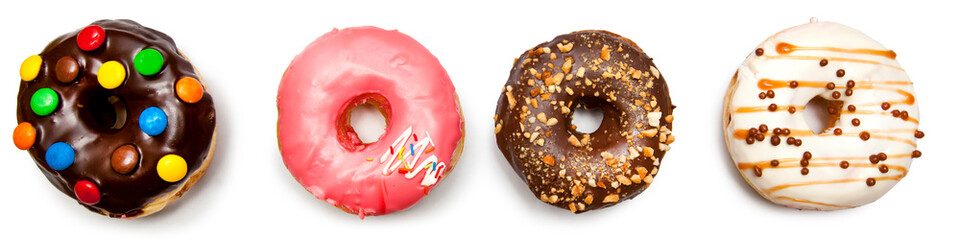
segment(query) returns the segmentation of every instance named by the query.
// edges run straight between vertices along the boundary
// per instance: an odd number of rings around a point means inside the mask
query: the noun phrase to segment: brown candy
[[[135,146],[131,145],[124,145],[117,148],[113,153],[111,159],[111,166],[117,173],[122,174],[127,174],[132,172],[139,165],[140,159],[140,155],[139,151]]]
[[[55,74],[57,79],[61,82],[65,83],[69,83],[75,80],[79,73],[79,65],[74,58],[69,56],[65,56],[60,58],[57,62],[55,68]]]

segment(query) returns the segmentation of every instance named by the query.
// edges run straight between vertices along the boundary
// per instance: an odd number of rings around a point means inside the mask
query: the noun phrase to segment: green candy
[[[157,50],[151,49],[145,49],[136,54],[134,61],[134,67],[139,73],[143,75],[150,76],[158,73],[161,69],[164,63],[163,56]]]
[[[40,116],[45,116],[50,114],[54,112],[57,107],[59,103],[59,97],[57,93],[53,90],[49,88],[42,88],[37,91],[32,95],[30,103],[31,108],[34,113]]]

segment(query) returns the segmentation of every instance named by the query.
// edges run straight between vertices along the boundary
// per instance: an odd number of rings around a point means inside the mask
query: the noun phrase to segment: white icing
[[[393,150],[386,149],[380,158],[379,163],[386,163],[381,173],[384,175],[389,175],[397,171],[402,167],[410,170],[403,175],[407,179],[413,179],[423,170],[424,176],[421,182],[421,186],[429,186],[434,184],[439,180],[446,165],[444,162],[440,162],[435,155],[425,152],[429,149],[435,147],[434,143],[428,132],[425,132],[426,137],[418,137],[414,143],[407,143],[411,140],[413,133],[412,126],[410,126],[392,143]],[[424,154],[429,154],[424,161],[417,163]],[[413,153],[411,153],[410,144],[413,144]]]
[[[894,58],[844,49],[859,49],[888,50],[879,43],[858,31],[840,24],[827,22],[814,22],[784,30],[763,42],[759,47],[765,50],[761,56],[751,53],[740,67],[732,95],[728,99],[728,110],[731,114],[731,122],[724,128],[729,151],[744,177],[766,198],[778,204],[796,208],[828,210],[856,207],[875,201],[893,187],[906,173],[912,161],[911,154],[916,148],[915,133],[919,116],[917,104],[906,100],[914,94],[912,83]],[[835,126],[824,130],[823,134],[811,134],[803,116],[803,107],[817,95],[829,100],[834,100],[831,95],[835,90],[840,92],[844,111]],[[775,97],[761,100],[758,96],[760,92],[766,92],[757,83],[763,79],[790,81],[833,82],[836,87],[833,91],[822,87],[774,88]],[[749,144],[742,138],[737,138],[736,132],[755,128],[764,123],[769,127],[766,138],[761,142]],[[793,136],[803,141],[800,147],[788,145],[782,135],[779,146],[772,146],[770,133],[775,128],[789,128]],[[802,175],[799,162],[805,151],[812,152],[808,175]],[[780,42],[798,46],[792,52],[778,53],[777,46]],[[889,158],[876,164],[869,162],[868,155],[886,153]],[[890,116],[893,110],[907,111],[912,122]],[[848,80],[856,81],[852,97],[844,94]],[[753,164],[767,164],[759,178],[754,172]],[[761,111],[737,113],[743,107],[761,107]],[[780,106],[781,110],[773,112],[766,110],[771,103]],[[863,131],[869,132],[871,137],[866,142],[858,136]],[[888,172],[882,173],[877,169],[882,163],[890,167]],[[891,102],[891,107],[885,111],[880,107],[882,102]],[[791,114],[785,109],[790,106],[797,106],[797,113]],[[776,159],[781,163],[778,167],[769,167],[769,162]],[[866,184],[867,178],[874,178],[877,182],[873,187]],[[844,170],[839,165],[844,159],[851,165]],[[802,47],[830,47],[838,49],[802,49]],[[857,108],[854,113],[847,112],[847,106],[852,104]],[[837,77],[838,68],[846,70],[844,77]],[[843,131],[842,137],[833,134],[835,127]],[[853,127],[852,118],[858,118],[862,124]],[[830,60],[826,66],[819,66],[822,58]]]

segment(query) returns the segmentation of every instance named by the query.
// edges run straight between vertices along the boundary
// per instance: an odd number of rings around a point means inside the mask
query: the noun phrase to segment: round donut
[[[673,108],[666,83],[651,59],[632,41],[610,32],[591,30],[561,35],[526,51],[516,60],[501,95],[495,117],[495,133],[499,149],[515,171],[537,198],[546,203],[578,213],[613,205],[636,196],[648,187],[658,172],[660,161],[674,139],[672,134]],[[577,108],[600,108],[604,116],[598,129],[592,133],[579,132],[571,122],[573,114]]]
[[[857,207],[877,200],[907,174],[913,158],[920,157],[916,141],[924,135],[918,130],[919,114],[912,83],[896,60],[896,53],[857,30],[837,23],[813,22],[784,30],[772,36],[762,43],[749,55],[733,77],[724,100],[723,122],[725,139],[730,156],[748,183],[765,198],[777,204],[798,209],[834,210]],[[829,119],[825,130],[816,132],[809,127],[803,113],[808,103],[823,106]]]
[[[445,70],[431,53],[414,39],[395,30],[389,31],[374,27],[357,27],[330,31],[317,39],[292,60],[281,81],[278,93],[278,141],[284,163],[295,179],[317,198],[348,212],[360,216],[389,214],[410,207],[429,193],[455,166],[463,148],[464,123],[455,89]],[[383,115],[386,122],[385,132],[374,143],[362,143],[350,125],[350,114],[354,107],[365,103],[375,105]]]
[[[17,119],[19,123],[12,136],[16,147],[29,152],[42,172],[53,185],[91,211],[117,218],[133,218],[145,216],[157,211],[186,192],[204,173],[210,161],[215,143],[215,110],[211,96],[205,91],[199,75],[189,61],[178,50],[174,42],[169,36],[129,20],[99,20],[81,29],[61,36],[50,43],[40,54],[28,57],[20,67],[21,80],[17,102]]]

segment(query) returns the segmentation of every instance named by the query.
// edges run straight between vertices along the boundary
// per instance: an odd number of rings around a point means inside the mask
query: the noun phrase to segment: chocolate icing
[[[36,128],[37,140],[28,151],[49,181],[65,194],[76,199],[72,188],[79,180],[88,180],[98,186],[102,196],[100,202],[93,205],[83,205],[92,211],[107,214],[112,217],[135,217],[143,213],[142,208],[159,196],[169,193],[188,181],[187,177],[173,183],[166,182],[158,176],[156,167],[159,159],[166,154],[176,154],[184,158],[187,164],[187,176],[200,169],[207,157],[215,129],[215,112],[212,98],[206,91],[201,100],[192,104],[181,101],[175,93],[174,85],[179,78],[188,77],[200,79],[193,66],[179,51],[171,38],[163,33],[142,26],[132,20],[102,20],[91,23],[106,30],[106,42],[94,51],[82,51],[77,45],[76,36],[79,30],[61,36],[49,44],[40,54],[43,64],[37,79],[19,83],[17,122],[29,122]],[[65,170],[55,171],[48,166],[44,158],[46,149],[56,142],[64,142],[72,146],[76,152],[75,162]],[[149,136],[139,128],[138,117],[143,110],[154,105],[163,110],[169,119],[166,131],[156,136]],[[139,51],[147,48],[157,49],[163,56],[165,64],[160,72],[152,76],[144,76],[134,70],[133,59]],[[97,71],[102,63],[111,60],[122,63],[127,73],[125,82],[119,88],[106,90],[97,81]],[[50,88],[58,92],[61,102],[53,114],[46,116],[37,116],[30,108],[30,96],[40,88]],[[139,151],[139,164],[128,174],[119,174],[112,166],[114,149],[132,143]],[[57,78],[57,61],[63,57],[72,57],[79,65],[78,79],[64,83]],[[61,77],[69,75],[69,68],[58,69]],[[114,124],[121,116],[126,115],[122,124]],[[119,99],[118,104],[112,104],[110,99]]]
[[[658,171],[659,163],[673,138],[670,134],[673,108],[666,83],[649,57],[630,40],[605,31],[582,31],[559,36],[527,51],[517,59],[499,101],[495,118],[497,143],[502,153],[517,173],[535,195],[545,202],[578,213],[609,206],[634,197],[647,188]],[[574,130],[571,121],[573,113],[578,107],[600,108],[605,115],[598,129],[588,135]],[[648,113],[653,113],[654,126],[648,120]],[[654,112],[662,113],[658,118]]]

